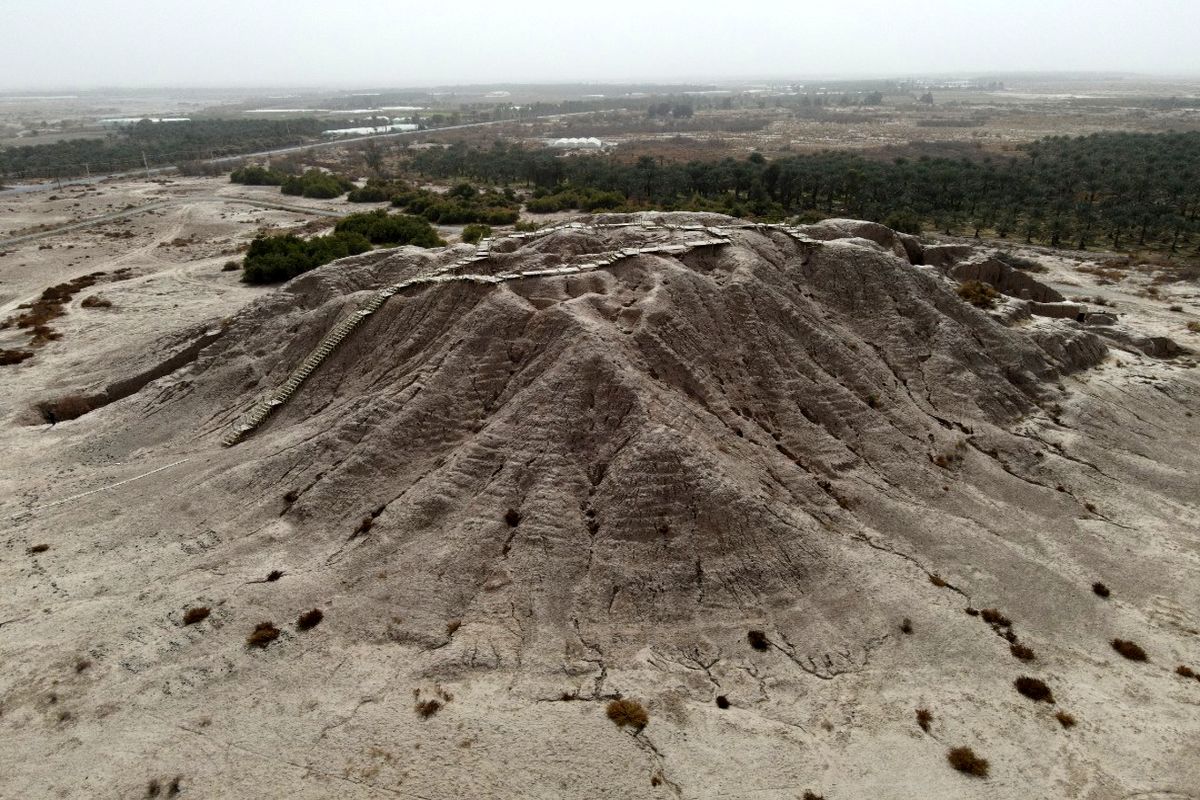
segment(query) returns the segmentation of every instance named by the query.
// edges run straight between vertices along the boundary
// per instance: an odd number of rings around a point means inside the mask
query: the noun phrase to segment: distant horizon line
[[[1112,70],[1011,70],[965,69],[922,72],[882,73],[820,73],[787,76],[783,75],[709,76],[609,79],[524,80],[480,82],[425,82],[409,84],[370,84],[359,82],[338,82],[326,84],[236,84],[190,83],[139,84],[125,83],[59,84],[12,86],[0,85],[0,92],[9,95],[41,95],[57,98],[67,92],[144,91],[284,91],[322,92],[417,91],[439,89],[451,89],[592,86],[672,86],[744,84],[753,82],[784,83],[810,82],[817,80],[888,80],[1014,78],[1036,78],[1200,80],[1200,72],[1159,72]]]

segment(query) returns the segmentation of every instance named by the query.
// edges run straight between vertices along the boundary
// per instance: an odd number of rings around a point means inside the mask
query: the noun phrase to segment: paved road
[[[168,207],[203,202],[218,202],[247,205],[269,209],[282,210],[305,214],[338,218],[349,214],[354,209],[338,210],[314,208],[278,202],[264,201],[214,195],[193,195],[152,202],[144,205],[112,212],[45,230],[0,240],[0,248],[7,247],[54,236],[115,220],[126,218]]]
[[[416,136],[523,121],[556,119],[598,113],[588,111],[532,117],[521,120],[505,120],[471,123],[414,131],[404,131],[333,139],[288,147],[205,160],[199,163],[221,164],[248,158],[256,158],[375,140],[389,139],[408,136]],[[136,177],[173,172],[176,168],[172,166],[143,169],[139,169],[99,176],[16,186],[0,191],[1,197],[40,191],[46,191],[68,186],[93,184],[111,178]]]

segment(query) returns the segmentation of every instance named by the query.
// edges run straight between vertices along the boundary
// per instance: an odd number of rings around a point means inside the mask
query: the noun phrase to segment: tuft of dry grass
[[[99,295],[90,295],[82,300],[80,304],[82,308],[111,308],[113,304],[110,300]]]
[[[315,608],[299,615],[296,626],[298,630],[303,631],[309,630],[317,626],[323,619],[323,612],[319,609]]]
[[[765,631],[754,629],[747,632],[747,639],[751,647],[757,650],[764,651],[768,649],[769,645],[769,641],[766,636]]]
[[[1011,627],[1012,621],[997,609],[993,608],[980,610],[980,615],[985,622],[994,626],[1003,627]]]
[[[922,708],[918,708],[915,713],[918,726],[925,732],[929,732],[931,724],[933,720],[933,715],[928,709]]]
[[[443,707],[443,703],[437,699],[432,698],[422,701],[418,701],[415,705],[415,709],[418,715],[423,719],[428,719],[435,715]]]
[[[948,751],[947,758],[952,767],[957,770],[973,776],[982,778],[987,776],[989,771],[989,762],[985,759],[977,756],[970,747],[956,747]]]
[[[1035,660],[1036,656],[1032,649],[1024,645],[1014,643],[1010,645],[1010,653],[1019,660],[1027,662]]]
[[[996,300],[1000,297],[1000,293],[989,284],[975,280],[969,280],[964,282],[958,287],[957,292],[960,298],[973,305],[980,308],[990,308],[994,306]]]
[[[1147,661],[1148,657],[1145,651],[1138,645],[1132,641],[1116,638],[1110,641],[1110,646],[1126,659],[1134,661]]]
[[[210,615],[210,608],[201,606],[202,607],[191,607],[186,610],[183,616],[183,625],[187,626],[201,622]]]
[[[1095,582],[1092,586],[1092,591],[1098,596],[1102,598],[1108,598],[1111,593],[1110,589],[1102,582]]]
[[[18,364],[28,359],[33,357],[33,352],[27,350],[11,349],[0,349],[0,365],[11,365]]]
[[[280,630],[269,621],[260,623],[249,636],[247,640],[247,645],[251,647],[256,647],[264,649],[280,635]]]
[[[1063,728],[1069,728],[1074,727],[1077,723],[1076,718],[1071,714],[1060,710],[1055,715],[1055,719],[1060,723]]]
[[[1042,680],[1026,676],[1020,676],[1014,682],[1014,686],[1020,694],[1037,702],[1046,702],[1052,704],[1055,702],[1050,688]]]
[[[640,730],[648,724],[648,715],[644,707],[638,701],[627,699],[617,699],[607,704],[606,711],[607,717],[620,727],[631,726]]]

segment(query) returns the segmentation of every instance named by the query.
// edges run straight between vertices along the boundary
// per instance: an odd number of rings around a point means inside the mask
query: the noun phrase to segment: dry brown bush
[[[1011,627],[1012,621],[997,609],[993,608],[988,608],[980,611],[981,618],[989,624],[1001,627]]]
[[[933,717],[932,713],[928,709],[922,708],[916,709],[916,717],[918,726],[925,732],[929,732]]]
[[[996,299],[1001,295],[991,285],[977,280],[969,280],[962,283],[957,290],[958,295],[967,302],[977,307],[984,308],[994,307]]]
[[[1050,688],[1042,680],[1026,676],[1020,676],[1014,682],[1014,686],[1020,694],[1033,700],[1039,702],[1045,702],[1053,704],[1055,702]]]
[[[1115,638],[1110,643],[1111,647],[1125,658],[1134,661],[1147,661],[1148,657],[1144,650],[1138,645],[1132,641]]]
[[[1076,718],[1071,714],[1060,710],[1055,715],[1056,720],[1060,723],[1063,728],[1069,728],[1074,727],[1077,723]]]
[[[642,705],[635,700],[623,699],[610,701],[606,708],[606,713],[609,719],[619,726],[632,726],[640,730],[648,724],[648,714]]]
[[[1095,582],[1092,586],[1093,593],[1102,598],[1108,598],[1111,593],[1110,589],[1102,582]]]
[[[0,349],[0,365],[9,365],[18,364],[32,357],[33,353],[31,351],[15,349]]]
[[[952,767],[957,770],[976,777],[987,777],[989,770],[989,762],[975,754],[970,747],[957,747],[948,751],[947,758]]]
[[[442,702],[433,698],[423,701],[418,701],[415,705],[415,710],[422,719],[428,719],[435,715],[443,706]]]
[[[297,628],[302,631],[310,630],[320,623],[323,619],[323,612],[319,609],[315,609],[302,613],[297,620]]]
[[[210,608],[201,606],[203,607],[192,607],[187,609],[183,616],[183,625],[187,626],[201,622],[210,615]]]
[[[261,622],[250,635],[247,640],[247,645],[251,647],[265,648],[280,635],[280,630],[274,626],[272,622]]]
[[[1024,645],[1014,643],[1010,645],[1010,653],[1018,659],[1026,662],[1035,660],[1036,656],[1032,649]]]
[[[747,639],[751,647],[757,650],[764,651],[768,649],[769,645],[769,641],[766,636],[765,631],[754,629],[747,632]]]

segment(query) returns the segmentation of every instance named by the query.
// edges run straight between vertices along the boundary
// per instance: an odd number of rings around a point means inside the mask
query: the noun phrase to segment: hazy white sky
[[[452,83],[599,81],[920,74],[962,71],[1089,70],[1200,75],[1200,0],[932,0],[807,2],[595,0],[584,2],[415,2],[395,0],[0,0],[0,89],[34,89],[106,86],[411,86]]]

